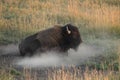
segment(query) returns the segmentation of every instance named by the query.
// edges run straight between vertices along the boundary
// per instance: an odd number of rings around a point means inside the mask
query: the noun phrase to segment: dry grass
[[[14,76],[10,74],[10,72],[3,69],[1,70],[0,68],[0,80],[13,80]]]
[[[100,0],[86,0],[82,1],[78,0],[66,0],[68,1],[62,0],[44,0],[46,1],[41,0],[37,0],[33,1],[29,0],[6,0],[2,0],[0,3],[0,43],[8,43],[19,42],[20,39],[27,35],[29,35],[35,32],[42,30],[46,28],[51,27],[56,24],[60,24],[73,23],[80,27],[82,27],[81,30],[81,34],[82,32],[82,31],[87,30],[88,34],[91,29],[94,33],[97,29],[97,32],[106,32],[106,31],[113,34],[118,35],[120,34],[119,29],[120,31],[120,12],[119,5],[112,5],[112,3],[120,3],[119,0],[104,0],[106,1]],[[110,4],[111,2],[111,6]]]
[[[49,70],[49,68],[47,72],[47,76],[40,77],[41,74],[37,74],[37,72],[34,72],[34,73],[30,70],[32,69],[24,69],[24,70],[21,74],[23,75],[19,75],[19,77],[16,76],[18,75],[12,74],[11,75],[10,71],[8,72],[5,70],[4,69],[0,70],[1,71],[0,74],[0,80],[14,80],[18,79],[23,80],[119,80],[120,78],[120,73],[118,70],[117,72],[110,70],[103,71],[101,70],[95,70],[97,69],[90,70],[86,67],[85,71],[79,68],[71,66],[72,67],[67,68],[63,67],[59,69]]]
[[[113,6],[111,6],[106,3],[102,3],[100,4],[99,0],[95,1],[93,0],[89,1],[89,0],[82,1],[78,0],[66,0],[68,1],[62,0],[56,0],[58,1],[51,0],[47,1],[37,0],[33,1],[29,0],[22,0],[24,1],[19,0],[15,1],[16,0],[5,0],[2,2],[1,0],[0,5],[1,3],[0,14],[1,19],[0,22],[0,28],[17,28],[20,30],[27,31],[25,30],[35,31],[43,29],[55,24],[65,24],[68,22],[72,22],[78,25],[79,24],[84,20],[86,24],[90,27],[100,27],[104,28],[108,27],[108,28],[112,27],[116,27],[120,26],[120,15],[119,17],[120,11],[119,6],[111,5]]]
[[[87,69],[83,72],[81,72],[83,71],[75,68],[74,68],[72,72],[72,70],[68,70],[62,69],[56,71],[56,70],[53,72],[52,73],[50,72],[48,76],[48,80],[119,80],[120,78],[120,73],[119,72],[109,71],[98,71],[94,69],[95,70],[89,70],[86,68]]]

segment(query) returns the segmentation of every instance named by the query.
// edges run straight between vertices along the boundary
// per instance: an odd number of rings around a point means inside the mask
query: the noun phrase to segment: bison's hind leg
[[[20,51],[20,55],[23,56],[33,56],[34,53],[31,48],[27,48],[22,51]]]
[[[40,46],[40,42],[36,39],[34,40],[30,43],[30,46],[26,49],[28,57],[29,56],[33,56],[36,52],[37,50]]]
[[[25,55],[30,56],[34,55],[34,54],[36,51],[40,46],[40,42],[36,39],[35,40],[28,42],[30,43],[25,46],[22,46],[22,48],[20,48],[20,52],[21,56],[27,56]]]

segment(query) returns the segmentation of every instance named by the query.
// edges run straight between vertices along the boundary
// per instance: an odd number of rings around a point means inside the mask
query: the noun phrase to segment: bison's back
[[[61,33],[62,35],[61,27],[54,27],[40,32],[38,33],[37,38],[39,41],[42,47],[47,47],[51,48],[54,47],[59,46],[62,40],[62,36]]]

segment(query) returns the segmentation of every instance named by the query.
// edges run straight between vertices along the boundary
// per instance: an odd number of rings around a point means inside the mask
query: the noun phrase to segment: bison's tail
[[[36,50],[40,47],[40,43],[39,40],[36,39],[32,41],[28,44],[24,43],[23,45],[23,43],[19,44],[19,51],[21,56],[23,56],[27,55],[32,56]]]

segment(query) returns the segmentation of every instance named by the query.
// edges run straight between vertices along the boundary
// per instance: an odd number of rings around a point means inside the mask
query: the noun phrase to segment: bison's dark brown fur
[[[65,53],[71,48],[75,49],[76,50],[79,45],[82,41],[80,35],[80,34],[77,27],[70,24],[68,24],[64,26],[57,26],[59,25],[52,27],[54,28],[50,28],[46,30],[44,30],[39,32],[24,39],[19,45],[20,54],[23,56],[27,54],[33,55],[33,53],[37,52],[35,51],[43,52],[51,50],[55,50],[59,52]]]

